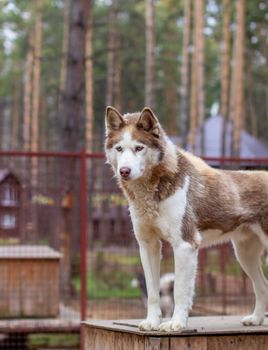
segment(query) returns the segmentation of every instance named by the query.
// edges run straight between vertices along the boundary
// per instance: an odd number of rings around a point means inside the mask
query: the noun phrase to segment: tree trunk
[[[251,51],[248,55],[247,74],[248,98],[248,103],[250,119],[250,131],[252,135],[256,138],[258,138],[258,134],[257,115],[255,106],[254,95],[254,82],[253,61],[253,54]]]
[[[71,0],[67,0],[65,1],[64,14],[63,33],[62,54],[61,66],[60,79],[60,89],[61,97],[60,101],[62,101],[62,95],[64,91],[66,79],[67,59],[68,42],[69,36],[69,26],[70,12]]]
[[[196,33],[196,51],[197,79],[198,85],[197,90],[198,88],[197,95],[197,107],[198,125],[200,132],[200,152],[203,157],[205,153],[205,137],[204,132],[205,110],[205,106],[204,73],[204,0],[196,0]]]
[[[12,149],[15,150],[18,148],[19,131],[19,127],[20,107],[20,80],[18,76],[17,77],[17,81],[14,87],[13,107],[12,112],[12,126],[11,145]]]
[[[70,16],[67,65],[66,78],[61,109],[60,114],[62,122],[62,127],[61,148],[66,151],[75,151],[79,150],[82,144],[81,139],[83,140],[84,128],[82,128],[83,122],[85,88],[85,45],[87,24],[89,7],[89,0],[72,0]]]
[[[122,111],[122,67],[121,52],[120,47],[121,49],[121,39],[119,31],[118,33],[117,31],[116,42],[117,47],[115,59],[114,79],[114,106],[120,111]]]
[[[0,129],[2,139],[1,142],[1,146],[3,150],[10,150],[11,146],[11,117],[12,113],[10,104],[9,102],[5,102],[3,106],[1,112],[2,126],[1,131]]]
[[[24,106],[23,115],[23,147],[25,151],[29,151],[30,149],[30,145],[31,123],[31,107],[32,87],[32,83],[33,61],[34,56],[33,47],[33,33],[30,33],[29,36],[28,48],[27,53],[25,71],[24,97],[24,101],[23,106]]]
[[[39,146],[41,150],[46,150],[48,149],[47,134],[47,117],[46,119],[47,113],[47,106],[46,97],[44,96],[42,96],[40,106],[40,117],[41,121],[40,126],[40,142]]]
[[[109,14],[109,20],[108,18],[109,23],[108,27],[109,32],[108,45],[108,52],[107,73],[107,82],[106,101],[106,105],[109,106],[113,105],[114,100],[113,96],[114,80],[115,61],[116,41],[116,31],[115,24],[116,26],[117,8],[117,0],[112,0],[112,1]]]
[[[155,64],[154,53],[155,38],[154,29],[154,0],[146,0],[146,51],[145,74],[145,105],[154,109],[155,105],[155,87],[154,68]]]
[[[240,150],[241,132],[243,125],[243,116],[244,110],[243,106],[244,100],[243,81],[244,69],[244,52],[245,30],[245,0],[237,0],[236,7],[237,14],[235,39],[234,46],[234,56],[233,77],[232,82],[233,86],[231,90],[233,97],[232,95],[231,115],[234,127],[233,140],[232,155],[236,157],[240,157]]]
[[[187,141],[187,136],[188,128],[187,124],[189,95],[189,51],[190,39],[191,17],[191,0],[184,0],[184,20],[183,43],[182,61],[181,74],[181,109],[180,107],[181,113],[181,126],[182,144],[185,148]]]
[[[223,30],[222,49],[221,58],[222,56],[221,69],[221,115],[223,119],[221,139],[221,154],[223,158],[226,152],[225,148],[226,138],[226,132],[228,117],[228,109],[230,77],[230,50],[231,40],[230,27],[229,29],[230,23],[230,19],[231,7],[230,0],[223,0]]]
[[[197,2],[199,0],[195,0],[194,3],[194,10],[193,33],[193,50],[191,64],[191,90],[190,113],[190,134],[189,141],[190,151],[194,153],[195,153],[196,147],[196,139],[197,119],[197,81],[198,83],[197,76],[197,42],[198,38],[197,27],[197,19],[199,14],[197,13],[198,9]]]
[[[94,114],[93,107],[93,61],[92,38],[93,32],[92,9],[92,4],[90,0],[89,8],[88,21],[86,37],[86,148],[87,152],[93,152],[93,112]]]
[[[179,135],[178,107],[178,74],[177,70],[178,66],[177,59],[177,52],[175,51],[173,46],[169,44],[177,41],[177,34],[174,30],[174,24],[172,20],[172,23],[167,23],[166,26],[165,31],[163,34],[163,41],[164,43],[162,51],[162,56],[164,59],[165,63],[163,64],[161,69],[163,73],[163,96],[165,103],[165,127],[166,131],[170,136],[174,135],[175,136]],[[171,6],[167,3],[163,8],[162,6],[162,11],[169,11]]]
[[[118,4],[118,0],[112,0],[109,16],[109,28],[108,51],[108,65],[107,84],[106,105],[111,105],[115,106],[118,110],[122,110],[122,97],[121,84],[122,78],[121,55],[120,50],[121,42],[120,33],[117,28],[117,20]]]
[[[66,151],[78,151],[83,144],[80,140],[84,141],[85,137],[84,127],[82,127],[84,120],[83,118],[85,109],[84,105],[85,95],[85,62],[86,38],[90,5],[89,0],[72,0],[70,10],[70,14],[67,63],[66,72],[66,77],[60,113],[62,124],[62,149]],[[70,274],[71,254],[71,248],[72,242],[80,238],[75,236],[74,227],[74,209],[72,204],[68,206],[68,215],[63,217],[63,225],[65,225],[62,231],[60,246],[60,250],[64,252],[64,257],[61,272],[61,284],[63,291],[66,295],[70,295],[71,278]],[[63,185],[67,194],[73,198],[75,193],[79,190],[79,185],[77,178],[79,169],[76,160],[71,158],[62,161],[62,173],[64,174]]]
[[[266,127],[268,130],[268,82],[267,82],[265,90],[266,98]],[[267,75],[268,77],[268,72]]]
[[[36,7],[35,12],[35,18],[34,41],[34,55],[33,78],[33,83],[32,106],[32,126],[31,149],[32,152],[37,152],[39,147],[38,141],[39,139],[39,119],[40,97],[40,76],[41,56],[42,34],[42,16],[41,12],[42,4],[42,0],[37,0],[35,4]],[[34,187],[37,183],[38,161],[36,157],[32,157],[32,178]]]

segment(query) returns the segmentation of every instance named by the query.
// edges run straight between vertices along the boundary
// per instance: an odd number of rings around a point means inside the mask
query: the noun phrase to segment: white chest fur
[[[146,197],[144,191],[143,194],[142,202],[136,201],[130,204],[130,211],[135,233],[138,239],[150,239],[151,235],[158,235],[159,237],[169,241],[177,240],[180,233],[183,217],[184,217],[187,205],[187,196],[190,180],[187,176],[183,187],[176,190],[176,192],[166,199],[160,202],[153,201],[151,196]]]

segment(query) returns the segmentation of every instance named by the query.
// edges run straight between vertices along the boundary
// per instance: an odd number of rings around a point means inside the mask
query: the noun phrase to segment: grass
[[[80,336],[78,335],[70,334],[72,335],[64,334],[31,334],[33,335],[29,335],[28,342],[30,348],[33,347],[58,347],[62,348],[66,346],[67,347],[79,347],[80,340]]]
[[[98,252],[95,259],[94,268],[89,270],[87,274],[87,297],[91,299],[123,298],[136,298],[140,297],[140,292],[139,288],[132,287],[131,282],[136,276],[136,272],[140,267],[140,261],[139,256],[133,255],[120,254],[119,252],[114,253]],[[79,292],[80,288],[80,278],[78,275],[74,280],[74,284],[77,291]]]
[[[94,266],[87,272],[87,297],[91,299],[127,298],[139,298],[141,295],[140,289],[132,287],[131,284],[132,279],[136,278],[136,272],[141,270],[141,265],[139,255],[126,254],[117,252],[97,252],[94,261]],[[242,271],[238,263],[234,258],[230,258],[225,264],[225,275],[227,276],[242,277]],[[208,263],[205,270],[206,273],[210,273],[221,274],[219,256],[218,254],[210,254],[208,258]],[[172,271],[173,262],[173,258],[167,257],[162,263],[162,273]],[[74,281],[74,285],[78,293],[80,290],[80,277],[78,274]],[[264,265],[264,273],[268,279],[268,265]]]

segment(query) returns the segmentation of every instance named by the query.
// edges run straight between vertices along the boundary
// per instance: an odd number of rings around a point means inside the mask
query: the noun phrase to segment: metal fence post
[[[80,269],[81,279],[80,294],[81,310],[80,308],[81,315],[81,319],[83,322],[86,318],[87,306],[87,185],[86,162],[87,158],[86,157],[86,152],[83,148],[80,153],[80,246],[81,256]]]

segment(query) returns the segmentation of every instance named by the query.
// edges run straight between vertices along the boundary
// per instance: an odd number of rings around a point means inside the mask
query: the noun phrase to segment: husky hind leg
[[[261,263],[261,256],[264,249],[262,244],[259,238],[253,233],[252,233],[246,241],[233,240],[233,243],[237,259],[245,272],[252,281],[255,295],[255,306],[254,310],[252,314],[243,318],[241,322],[245,325],[258,325],[262,324],[264,320],[267,303],[268,293],[268,283],[263,273]]]

